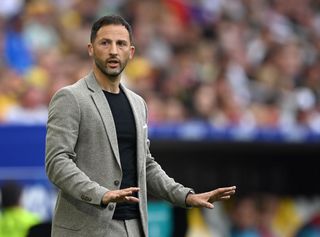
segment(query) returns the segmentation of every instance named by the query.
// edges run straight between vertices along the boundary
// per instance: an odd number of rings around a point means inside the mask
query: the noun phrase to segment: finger
[[[206,208],[213,209],[214,207],[215,206],[211,203],[209,202],[205,202],[201,204],[201,206]]]
[[[215,190],[213,191],[211,196],[208,201],[211,202],[212,202],[228,199],[232,196],[230,195],[234,195],[235,191],[234,189],[230,190],[231,191],[221,192],[223,190],[221,189],[218,190]],[[218,191],[218,193],[216,192],[214,191]]]
[[[231,191],[229,192],[235,192],[236,190],[236,186],[231,186],[233,187],[229,187],[227,192]]]
[[[224,193],[220,196],[231,195],[235,194],[235,190],[231,190],[231,191],[224,192]]]
[[[130,187],[128,188],[123,189],[121,190],[125,191],[137,192],[141,189],[139,187]]]
[[[231,186],[233,187],[219,188],[217,189],[212,191],[212,194],[217,197],[221,197],[221,196],[234,194],[235,192],[236,187],[235,186]]]
[[[124,196],[133,195],[133,193],[135,193],[139,191],[139,188],[129,188],[120,190],[121,191],[121,195]]]
[[[122,190],[121,190],[119,194],[119,195],[123,197],[128,196],[134,195],[133,194],[133,192],[132,191]]]
[[[126,196],[125,199],[126,202],[133,203],[138,203],[139,201],[139,199],[135,197],[131,196]]]
[[[230,199],[231,196],[229,195],[225,196],[224,196],[219,199],[220,200],[225,200]]]
[[[236,190],[236,186],[232,186],[230,187],[226,187],[217,189],[219,194],[220,193],[232,192]]]

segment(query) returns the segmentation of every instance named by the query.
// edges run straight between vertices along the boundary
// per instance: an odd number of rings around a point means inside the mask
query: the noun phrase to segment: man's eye
[[[101,44],[102,45],[106,46],[106,45],[110,44],[106,41],[102,41]]]
[[[126,42],[120,41],[119,43],[118,41],[118,46],[121,47],[122,47],[126,46]]]

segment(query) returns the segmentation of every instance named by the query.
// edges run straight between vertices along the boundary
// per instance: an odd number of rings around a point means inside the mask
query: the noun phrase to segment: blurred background
[[[226,185],[237,185],[237,194],[229,202],[217,203],[214,210],[180,209],[150,197],[149,210],[150,237],[208,237],[320,237],[320,175],[318,162],[320,151],[320,1],[315,0],[79,0],[1,0],[0,12],[0,188],[6,186],[8,179],[22,186],[22,192],[8,192],[19,195],[22,209],[37,216],[25,225],[30,227],[36,223],[50,223],[57,191],[47,180],[44,169],[44,156],[47,113],[48,104],[52,96],[59,88],[74,83],[90,71],[92,64],[86,50],[92,23],[97,17],[107,14],[120,14],[132,25],[136,50],[135,58],[129,63],[122,79],[123,84],[140,94],[146,100],[149,111],[149,135],[151,139],[151,152],[167,172],[178,181],[200,192]],[[2,201],[0,219],[0,237],[13,237],[4,233],[6,197],[2,188]]]

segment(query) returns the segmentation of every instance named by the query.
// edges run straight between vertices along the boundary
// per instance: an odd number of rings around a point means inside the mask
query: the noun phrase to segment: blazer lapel
[[[100,115],[102,120],[112,148],[114,154],[119,165],[120,168],[121,166],[120,158],[117,139],[116,129],[112,113],[108,103],[103,92],[101,88],[97,82],[93,73],[92,71],[87,77],[86,80],[85,78],[88,88],[93,92],[91,95],[92,98]]]

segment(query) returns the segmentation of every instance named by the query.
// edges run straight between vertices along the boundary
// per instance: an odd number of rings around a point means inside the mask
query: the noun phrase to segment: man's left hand
[[[186,202],[187,206],[196,207],[203,207],[212,209],[214,207],[213,202],[230,199],[229,198],[235,193],[236,187],[234,186],[230,186],[232,187],[225,187],[216,189],[208,192],[197,194],[193,194],[191,193],[187,195]]]

